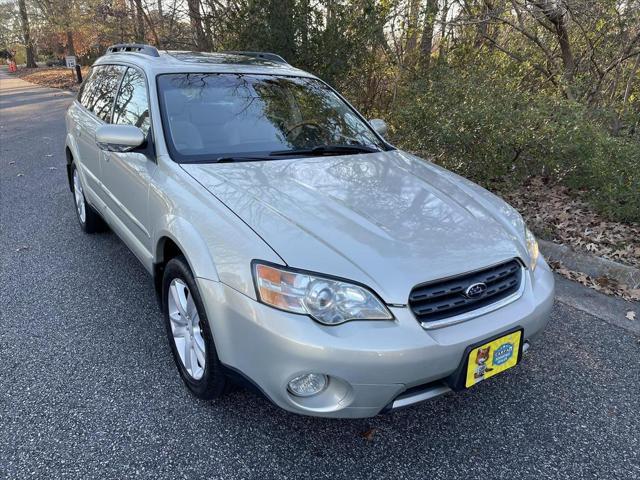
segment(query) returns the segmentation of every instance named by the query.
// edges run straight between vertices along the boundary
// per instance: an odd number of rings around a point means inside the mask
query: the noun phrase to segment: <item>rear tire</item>
[[[72,190],[74,197],[74,201],[77,218],[81,228],[84,232],[90,234],[100,232],[105,230],[106,226],[103,220],[93,207],[86,201],[79,172],[74,161],[71,165],[71,170]]]
[[[170,260],[164,270],[162,289],[163,312],[167,334],[175,362],[184,383],[195,397],[205,400],[209,400],[222,396],[225,392],[229,383],[220,364],[204,306],[193,276],[184,257],[180,256]]]

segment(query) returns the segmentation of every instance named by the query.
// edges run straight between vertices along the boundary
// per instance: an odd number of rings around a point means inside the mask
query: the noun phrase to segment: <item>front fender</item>
[[[215,281],[219,281],[219,277],[214,260],[206,243],[193,225],[183,218],[172,215],[166,215],[160,223],[164,226],[156,231],[155,249],[153,253],[154,263],[161,263],[165,261],[164,256],[164,243],[168,238],[177,245],[185,257],[195,277],[203,278]]]

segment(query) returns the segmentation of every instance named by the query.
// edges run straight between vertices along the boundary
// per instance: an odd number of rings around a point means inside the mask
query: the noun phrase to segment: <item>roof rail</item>
[[[269,52],[242,51],[224,51],[221,53],[229,54],[246,56],[271,61],[275,63],[288,64],[288,63],[284,58],[279,55]]]
[[[150,45],[144,44],[119,44],[113,45],[107,48],[107,53],[138,53],[148,55],[154,57],[160,57],[159,53],[156,47]]]

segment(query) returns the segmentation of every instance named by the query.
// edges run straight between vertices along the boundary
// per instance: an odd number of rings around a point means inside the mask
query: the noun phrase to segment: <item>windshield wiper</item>
[[[216,159],[214,163],[230,163],[237,162],[258,161],[268,160],[273,159],[269,156],[234,156],[221,156]]]
[[[300,155],[315,155],[340,154],[371,153],[382,151],[377,148],[359,144],[360,145],[346,144],[336,144],[334,145],[320,145],[312,148],[304,149],[298,149],[275,151],[270,153],[270,155],[275,156]]]

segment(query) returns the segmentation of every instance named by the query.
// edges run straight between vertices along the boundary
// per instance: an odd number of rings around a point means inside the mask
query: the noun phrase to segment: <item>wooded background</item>
[[[18,61],[33,66],[35,60],[52,62],[67,54],[76,55],[82,64],[91,64],[110,44],[135,41],[153,44],[162,49],[211,51],[234,50],[259,50],[277,52],[293,65],[315,73],[342,91],[366,116],[384,118],[391,125],[390,140],[409,151],[431,156],[439,163],[496,190],[510,189],[533,176],[568,186],[611,219],[640,222],[640,0],[134,0],[4,0],[0,5],[0,50],[15,50]]]

